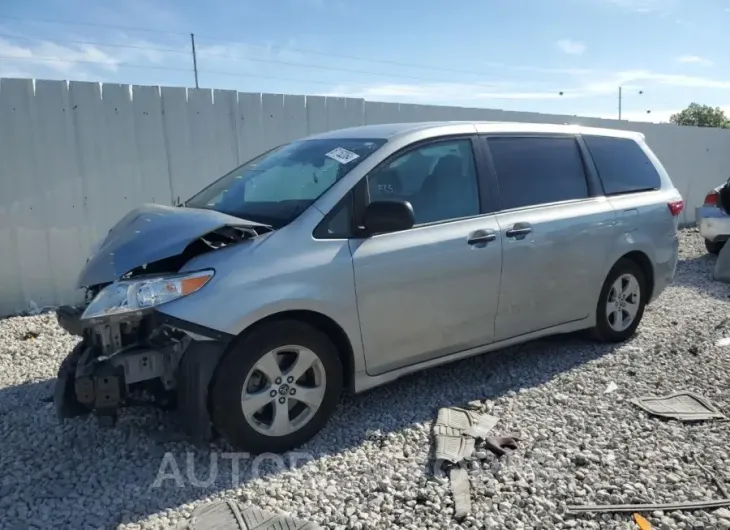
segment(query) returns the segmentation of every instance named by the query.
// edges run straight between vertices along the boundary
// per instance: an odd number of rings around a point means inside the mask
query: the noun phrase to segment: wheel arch
[[[648,292],[647,302],[652,300],[655,283],[655,274],[653,265],[647,254],[640,250],[633,250],[622,255],[613,265],[611,269],[622,260],[626,259],[632,261],[637,264],[642,271]]]
[[[355,353],[350,338],[342,326],[332,318],[318,311],[306,309],[291,309],[270,314],[257,320],[240,332],[231,344],[241,342],[252,332],[261,326],[275,321],[294,320],[304,323],[323,333],[332,341],[338,352],[342,365],[344,377],[343,387],[351,391],[354,389],[355,371]]]

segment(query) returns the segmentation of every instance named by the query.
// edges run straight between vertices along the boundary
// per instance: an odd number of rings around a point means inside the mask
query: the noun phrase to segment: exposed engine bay
[[[231,339],[222,333],[169,317],[155,309],[160,300],[164,303],[168,294],[179,295],[174,289],[199,288],[214,273],[179,275],[183,266],[202,254],[217,251],[269,233],[272,227],[235,218],[217,212],[151,205],[137,210],[123,219],[109,234],[89,260],[79,279],[79,286],[85,290],[85,301],[77,307],[65,306],[57,310],[58,323],[68,332],[81,337],[81,341],[67,357],[59,370],[54,397],[57,413],[61,419],[94,412],[104,423],[114,424],[119,408],[138,405],[153,405],[181,411],[182,429],[195,439],[208,439],[211,430],[207,409],[207,388],[216,365]],[[169,228],[174,230],[163,243],[159,243]],[[107,281],[90,284],[89,280],[103,278]],[[151,254],[157,259],[148,263],[145,258]],[[200,235],[200,228],[210,228]],[[120,264],[125,270],[120,274]]]

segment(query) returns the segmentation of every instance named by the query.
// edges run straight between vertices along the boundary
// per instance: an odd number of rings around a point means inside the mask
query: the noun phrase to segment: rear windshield
[[[278,228],[290,222],[315,201],[336,182],[342,178],[385,143],[384,139],[348,139],[315,139],[298,141],[278,147],[242,165],[221,178],[186,202],[186,207],[211,209]]]
[[[614,195],[659,189],[661,185],[661,179],[656,169],[641,147],[633,139],[584,135],[583,138],[594,161],[606,195]]]

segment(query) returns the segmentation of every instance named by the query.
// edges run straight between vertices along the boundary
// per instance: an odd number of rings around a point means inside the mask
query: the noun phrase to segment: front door
[[[608,200],[592,190],[579,145],[573,136],[529,137],[490,137],[487,142],[496,175],[501,211],[497,216],[503,243],[503,268],[499,307],[496,322],[496,340],[506,339],[586,318],[595,308],[615,228],[615,211]]]
[[[358,308],[368,373],[375,375],[492,342],[499,290],[502,254],[499,227],[495,216],[482,213],[472,139],[465,138],[438,141],[414,148],[387,161],[368,176],[370,200],[394,198],[409,200],[414,208],[416,225],[413,229],[350,241],[353,259]]]

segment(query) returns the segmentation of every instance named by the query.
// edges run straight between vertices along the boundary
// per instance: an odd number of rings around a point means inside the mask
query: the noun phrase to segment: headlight
[[[188,274],[118,281],[106,287],[92,301],[82,315],[81,319],[91,319],[108,316],[139,312],[183,297],[199,290],[215,275],[212,269]]]

